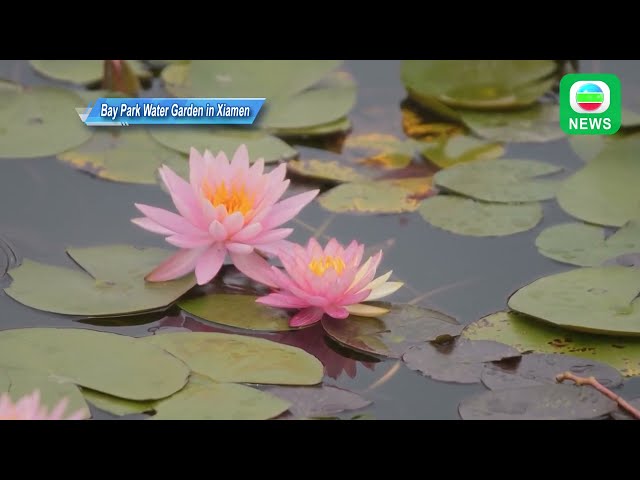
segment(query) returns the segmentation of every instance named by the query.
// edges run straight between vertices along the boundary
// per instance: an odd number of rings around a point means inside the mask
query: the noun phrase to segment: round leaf
[[[323,366],[321,362],[301,349],[263,339],[231,334],[196,332],[190,333],[178,332],[145,337],[142,341],[157,345],[183,361],[195,372],[219,382],[254,383],[293,385],[313,385],[319,383],[323,376]]]
[[[334,386],[322,386],[313,387],[274,387],[267,390],[267,392],[290,403],[289,412],[293,418],[307,418],[330,417],[342,412],[356,410],[364,408],[372,404],[372,402],[353,392]]]
[[[447,168],[455,165],[477,160],[485,160],[494,159],[500,157],[504,154],[504,148],[501,144],[465,135],[457,135],[430,145],[428,142],[421,152],[430,162],[441,168]]]
[[[88,389],[83,389],[82,394],[87,401],[99,409],[118,416],[122,416],[149,412],[154,410],[154,401],[138,401],[125,399]]]
[[[354,182],[365,182],[369,179],[349,165],[344,165],[336,160],[304,159],[306,160],[292,160],[287,163],[287,169],[297,175],[333,183]]]
[[[606,145],[606,141],[602,136],[596,135],[569,135],[569,144],[572,149],[583,161],[588,162],[595,158]]]
[[[373,181],[368,183],[347,183],[339,185],[320,196],[318,200],[321,206],[327,210],[338,213],[398,213],[412,211],[417,208],[417,201],[411,198],[408,191],[399,187],[389,186],[383,189]]]
[[[157,347],[127,336],[82,329],[29,328],[23,329],[7,330],[0,332],[0,365],[34,370],[57,376],[84,387],[119,397],[135,400],[146,400],[163,398],[174,393],[185,385],[189,372],[188,368],[178,359]]]
[[[325,124],[306,127],[301,127],[281,129],[279,128],[268,129],[269,132],[281,137],[305,137],[320,136],[338,133],[348,132],[351,128],[351,123],[349,119],[345,117]]]
[[[604,265],[618,265],[630,267],[640,268],[640,252],[636,252],[622,255],[609,259],[602,264]]]
[[[640,300],[636,299],[640,290],[640,269],[618,266],[604,266],[602,267],[581,268],[541,278],[515,292],[509,299],[508,305],[511,309],[565,328],[611,335],[640,335]]]
[[[104,60],[31,60],[30,64],[37,72],[47,77],[57,80],[65,81],[80,84],[89,84],[98,82],[103,79],[104,69]],[[140,61],[134,60],[126,60],[139,78],[150,78],[151,74]]]
[[[534,228],[542,218],[542,209],[539,203],[511,204],[486,203],[452,195],[439,195],[427,199],[421,202],[418,211],[427,222],[439,228],[457,234],[481,237],[510,235]]]
[[[407,140],[401,140],[393,135],[373,133],[363,135],[349,136],[345,141],[344,146],[351,156],[362,159],[361,162],[371,165],[380,166],[389,169],[403,168],[409,165],[421,146],[419,142],[411,139]]]

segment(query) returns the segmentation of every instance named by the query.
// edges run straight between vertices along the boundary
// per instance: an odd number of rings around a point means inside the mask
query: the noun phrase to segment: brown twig
[[[636,419],[640,419],[640,410],[637,409],[622,398],[597,381],[596,377],[581,377],[577,376],[572,373],[567,371],[556,376],[556,381],[561,382],[565,380],[571,380],[577,385],[589,385],[612,400],[618,403],[619,407],[625,410]]]

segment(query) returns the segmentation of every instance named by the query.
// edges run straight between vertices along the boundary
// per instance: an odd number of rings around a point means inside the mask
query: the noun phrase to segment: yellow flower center
[[[202,190],[205,197],[214,207],[221,205],[225,205],[228,215],[236,212],[240,212],[245,216],[251,211],[254,204],[254,198],[245,189],[244,185],[240,186],[233,185],[231,189],[227,190],[226,184],[222,181],[216,189],[212,188],[206,179],[202,186]]]
[[[308,265],[309,269],[317,276],[322,276],[327,269],[332,269],[340,275],[341,275],[346,266],[342,258],[329,256],[318,258],[314,258]]]

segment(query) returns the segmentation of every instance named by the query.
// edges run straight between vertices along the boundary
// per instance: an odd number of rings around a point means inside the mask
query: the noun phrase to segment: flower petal
[[[280,228],[278,229],[270,230],[257,235],[251,242],[253,244],[268,244],[272,242],[281,240],[289,236],[293,232],[293,228]]]
[[[287,251],[291,250],[293,243],[287,240],[278,240],[280,241],[271,242],[268,244],[253,244],[254,248],[263,252],[269,255],[278,257]]]
[[[243,228],[232,237],[231,236],[231,240],[235,242],[244,242],[248,241],[252,239],[262,231],[262,225],[259,223],[251,223]]]
[[[353,315],[365,317],[376,317],[387,313],[391,310],[384,308],[370,305],[362,304],[354,304],[345,307],[348,312]]]
[[[346,308],[339,306],[332,306],[330,305],[324,308],[325,313],[333,318],[339,319],[343,319],[349,317],[349,313]]]
[[[206,247],[210,246],[213,242],[210,236],[189,236],[176,234],[170,236],[165,239],[168,243],[177,247],[190,249],[191,248]]]
[[[248,277],[256,281],[271,287],[277,288],[277,286],[272,279],[272,273],[270,264],[263,258],[255,252],[245,255],[230,252],[231,260],[238,270]]]
[[[241,212],[237,211],[228,216],[224,219],[222,223],[226,230],[229,237],[234,235],[243,227],[244,223],[244,217]]]
[[[201,230],[189,222],[186,218],[164,209],[136,203],[135,206],[146,216],[158,224],[177,233],[188,235],[194,235],[201,234],[203,230]]]
[[[245,170],[249,170],[249,155],[248,150],[245,144],[241,144],[237,149],[232,157],[231,166],[234,171]]]
[[[226,242],[225,246],[229,252],[245,255],[249,254],[253,252],[253,246],[242,243]]]
[[[218,244],[215,244],[208,248],[200,257],[197,262],[195,269],[196,278],[198,285],[203,285],[211,281],[216,276],[223,264],[226,254],[226,250]]]
[[[391,270],[386,273],[376,278],[368,284],[366,288],[370,289],[372,290],[385,283],[389,279],[392,274],[392,270]]]
[[[174,204],[179,213],[193,224],[200,227],[204,226],[204,218],[203,214],[191,185],[165,165],[159,171],[162,179],[168,189]]]
[[[293,218],[308,204],[318,195],[319,191],[318,189],[306,192],[288,198],[274,205],[269,213],[262,222],[265,229],[269,229],[277,227]]]
[[[305,308],[310,306],[307,303],[301,300],[296,297],[290,295],[279,293],[272,293],[265,296],[256,299],[256,302],[262,304],[274,307],[283,308]]]
[[[200,248],[196,249],[184,249],[179,251],[163,262],[145,277],[145,280],[152,282],[159,282],[171,280],[179,278],[193,271],[200,256],[205,250],[205,248]]]
[[[204,159],[202,155],[193,147],[191,147],[189,157],[189,163],[190,183],[195,192],[202,183],[205,177],[206,171],[206,164]]]
[[[220,242],[226,240],[228,235],[226,230],[222,224],[218,220],[213,220],[209,227],[209,233],[213,242]]]
[[[295,327],[299,327],[303,326],[310,325],[317,322],[321,319],[323,315],[323,311],[321,308],[313,307],[309,307],[298,312],[290,321],[290,326]]]
[[[371,290],[371,292],[365,301],[370,301],[379,299],[390,295],[399,289],[405,284],[402,282],[387,282]]]
[[[145,217],[141,217],[130,220],[135,224],[140,227],[151,232],[156,233],[163,235],[173,235],[175,232],[164,227],[155,222],[149,218]]]

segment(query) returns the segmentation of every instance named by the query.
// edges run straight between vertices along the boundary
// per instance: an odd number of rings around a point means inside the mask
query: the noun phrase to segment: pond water
[[[395,302],[411,302],[447,313],[464,325],[505,307],[508,296],[515,290],[539,277],[573,268],[540,255],[534,245],[535,237],[548,226],[573,219],[559,209],[555,201],[545,201],[543,222],[530,231],[505,237],[479,238],[454,235],[431,226],[416,213],[397,215],[338,215],[325,211],[315,202],[303,209],[291,240],[305,243],[309,235],[320,233],[319,238],[335,237],[343,243],[355,238],[369,245],[383,245],[384,258],[379,271],[393,270],[396,278],[407,284],[391,298]],[[164,240],[133,225],[129,220],[136,215],[134,201],[172,209],[170,198],[159,187],[117,183],[101,180],[76,170],[52,157],[17,161],[0,160],[0,248],[12,248],[17,256],[60,265],[72,265],[64,250],[70,246],[88,246],[113,243],[166,247]],[[471,394],[485,390],[481,384],[469,385],[449,384],[428,379],[396,360],[374,361],[347,353],[324,338],[322,330],[314,328],[306,332],[292,332],[301,336],[294,343],[330,364],[325,382],[358,392],[374,403],[364,411],[377,419],[458,419],[457,404]],[[402,136],[400,104],[407,96],[400,79],[398,61],[347,61],[346,68],[358,82],[358,103],[351,115],[355,133],[383,132]],[[207,329],[203,324],[174,308],[167,314],[151,314],[131,324],[106,320],[87,322],[34,310],[18,303],[0,291],[0,329],[35,326],[88,328],[135,336],[151,335],[160,328]],[[560,165],[571,173],[584,164],[570,149],[567,139],[537,144],[507,145],[506,157],[538,159]],[[622,78],[624,102],[633,105],[640,96],[634,95],[640,82],[640,62],[581,61],[582,69],[616,73]],[[2,61],[0,65],[0,77],[14,79],[28,85],[50,83],[33,73],[26,62]],[[631,397],[640,395],[640,377],[626,381],[620,392]],[[94,419],[117,418],[94,408]],[[163,96],[157,82],[147,94]]]

